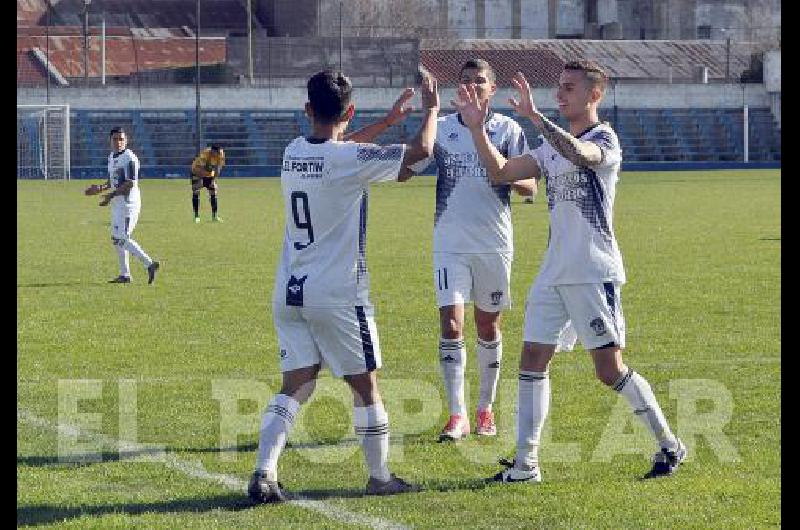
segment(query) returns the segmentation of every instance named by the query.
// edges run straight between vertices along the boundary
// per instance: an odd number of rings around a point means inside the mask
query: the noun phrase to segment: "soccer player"
[[[534,178],[493,185],[489,180],[460,114],[454,113],[439,119],[433,155],[404,170],[404,175],[422,171],[435,159],[437,170],[436,204],[433,235],[433,277],[440,317],[439,359],[449,408],[449,418],[439,437],[439,441],[459,440],[472,432],[465,403],[464,382],[467,355],[463,337],[466,304],[473,300],[480,382],[476,419],[478,435],[494,436],[497,432],[493,410],[502,355],[501,312],[510,306],[510,276],[513,253],[513,239],[510,205],[511,188],[523,195],[532,195],[538,186]],[[487,112],[481,123],[494,146],[506,156],[517,156],[528,150],[525,135],[517,121],[495,112]],[[460,72],[460,82],[474,86],[478,98],[487,108],[496,92],[495,74],[489,63],[481,59],[471,59],[464,63]]]
[[[133,254],[146,267],[148,274],[148,284],[152,284],[160,263],[151,259],[148,255],[131,236],[138,220],[141,208],[141,198],[138,183],[138,176],[140,165],[138,158],[127,146],[127,134],[121,127],[111,129],[109,136],[112,150],[108,157],[108,181],[101,185],[91,185],[85,191],[86,195],[95,195],[106,190],[111,190],[98,205],[103,206],[111,205],[112,219],[112,242],[118,254],[120,271],[119,276],[109,281],[109,283],[131,283],[131,276],[128,255]]]
[[[308,100],[304,108],[312,123],[311,136],[295,138],[285,149],[281,177],[285,216],[285,232],[282,257],[277,268],[273,296],[273,315],[278,341],[283,382],[281,390],[270,400],[262,420],[256,468],[248,487],[248,494],[255,503],[282,502],[287,499],[277,481],[277,462],[300,406],[313,392],[317,376],[323,363],[338,377],[343,377],[353,392],[355,433],[359,437],[370,475],[366,488],[366,494],[384,495],[413,491],[415,487],[390,473],[388,468],[389,434],[388,417],[378,389],[376,372],[381,366],[381,355],[373,309],[369,297],[369,277],[366,260],[367,199],[369,183],[398,180],[401,167],[430,156],[435,135],[439,100],[435,81],[429,81],[420,89],[425,113],[420,131],[411,143],[385,146],[340,140],[355,111],[351,102],[352,84],[342,73],[328,70],[314,74],[307,83]]]
[[[459,86],[457,107],[470,131],[481,158],[493,182],[506,183],[541,175],[545,177],[550,219],[550,240],[540,271],[528,294],[519,377],[518,400],[517,447],[514,461],[503,461],[507,468],[492,478],[500,482],[541,482],[538,454],[541,433],[549,409],[550,397],[549,367],[559,334],[570,318],[583,345],[591,354],[598,380],[623,395],[656,439],[659,448],[646,479],[671,474],[686,456],[686,447],[671,431],[648,381],[623,363],[622,351],[625,346],[625,325],[619,291],[626,279],[622,259],[613,229],[612,212],[621,160],[621,151],[617,135],[609,124],[599,122],[597,110],[607,84],[607,76],[597,62],[581,60],[567,63],[560,75],[556,97],[560,111],[569,124],[569,131],[564,130],[541,114],[534,104],[531,89],[523,74],[517,73],[513,82],[519,93],[519,100],[511,99],[511,104],[519,115],[531,120],[541,132],[544,140],[538,148],[520,156],[507,157],[494,146],[481,125],[489,109],[471,86]]]
[[[222,219],[218,217],[218,202],[217,198],[218,188],[217,179],[220,175],[220,173],[225,164],[225,154],[223,149],[217,144],[211,144],[210,147],[203,148],[198,154],[192,163],[191,170],[192,202],[195,223],[200,223],[199,212],[199,195],[201,187],[208,190],[213,222],[222,222]]]

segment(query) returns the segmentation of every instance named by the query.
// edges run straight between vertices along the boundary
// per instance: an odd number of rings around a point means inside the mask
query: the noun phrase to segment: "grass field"
[[[513,197],[516,253],[512,279],[513,306],[504,319],[504,358],[497,409],[500,434],[495,441],[469,439],[455,446],[434,443],[446,417],[437,358],[438,324],[430,266],[434,179],[378,185],[370,195],[368,257],[384,362],[381,380],[392,427],[392,471],[425,487],[423,492],[377,499],[361,496],[367,473],[352,432],[348,391],[327,373],[320,381],[318,397],[304,408],[278,468],[283,485],[304,499],[281,506],[250,507],[243,490],[254,463],[260,412],[279,382],[278,357],[270,305],[273,275],[282,237],[282,209],[278,179],[222,180],[220,198],[221,224],[211,224],[207,198],[201,200],[203,224],[193,224],[187,181],[143,180],[143,209],[134,237],[163,267],[155,285],[147,286],[145,270],[132,258],[133,285],[106,285],[117,273],[117,259],[109,240],[109,211],[80,193],[86,182],[17,182],[17,525],[73,528],[335,528],[344,527],[751,528],[781,525],[780,171],[624,173],[618,187],[614,222],[630,281],[623,290],[629,365],[649,379],[671,423],[692,453],[674,478],[642,482],[653,447],[621,398],[595,380],[590,359],[582,349],[555,357],[551,371],[553,398],[542,451],[542,485],[485,486],[481,480],[499,470],[495,459],[512,453],[515,436],[514,417],[524,298],[539,265],[547,240],[547,208],[542,199],[530,206]],[[466,326],[471,411],[478,398],[474,327]],[[71,453],[84,456],[82,463],[61,461]],[[132,442],[118,451],[119,438]],[[144,447],[159,444],[164,453]]]

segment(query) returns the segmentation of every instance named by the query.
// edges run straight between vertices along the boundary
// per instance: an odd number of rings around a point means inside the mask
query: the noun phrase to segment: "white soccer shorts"
[[[485,312],[498,312],[511,307],[510,280],[512,255],[508,253],[482,254],[460,254],[445,252],[433,252],[434,273],[433,277],[438,306],[462,305],[472,301],[477,308]]]
[[[273,319],[278,338],[281,371],[285,372],[318,364],[329,367],[333,374],[338,377],[361,374],[381,368],[382,364],[377,330],[374,318],[374,309],[369,306],[333,307],[329,308],[317,307],[298,307],[281,304],[273,304]]]
[[[625,324],[620,295],[620,284],[613,282],[591,284],[541,285],[536,281],[529,292],[526,302],[524,325],[524,341],[546,344],[557,344],[571,320],[578,337],[585,349],[590,350],[615,344],[621,348],[625,348]]]
[[[120,204],[111,204],[112,212],[111,228],[112,234],[112,238],[123,240],[129,238],[137,223],[140,211],[140,205],[136,204],[128,204],[121,202]]]

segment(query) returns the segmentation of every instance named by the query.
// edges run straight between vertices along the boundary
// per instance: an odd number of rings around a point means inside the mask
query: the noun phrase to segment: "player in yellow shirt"
[[[212,143],[210,146],[202,149],[193,162],[191,168],[192,201],[195,223],[200,223],[199,212],[199,197],[200,189],[204,187],[208,189],[210,202],[212,210],[212,222],[222,222],[222,219],[218,217],[217,212],[218,207],[217,196],[218,187],[217,180],[221,171],[225,164],[225,154],[221,146]]]

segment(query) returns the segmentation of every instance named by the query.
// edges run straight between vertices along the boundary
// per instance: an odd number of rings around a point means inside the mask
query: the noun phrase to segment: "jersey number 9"
[[[294,248],[297,250],[302,250],[310,245],[314,240],[313,227],[312,229],[308,197],[305,192],[297,191],[291,192],[291,203],[293,218],[295,225],[298,229],[305,229],[308,233],[308,239],[307,243],[294,242]],[[301,214],[300,210],[302,210],[302,216],[303,220],[301,221]]]

